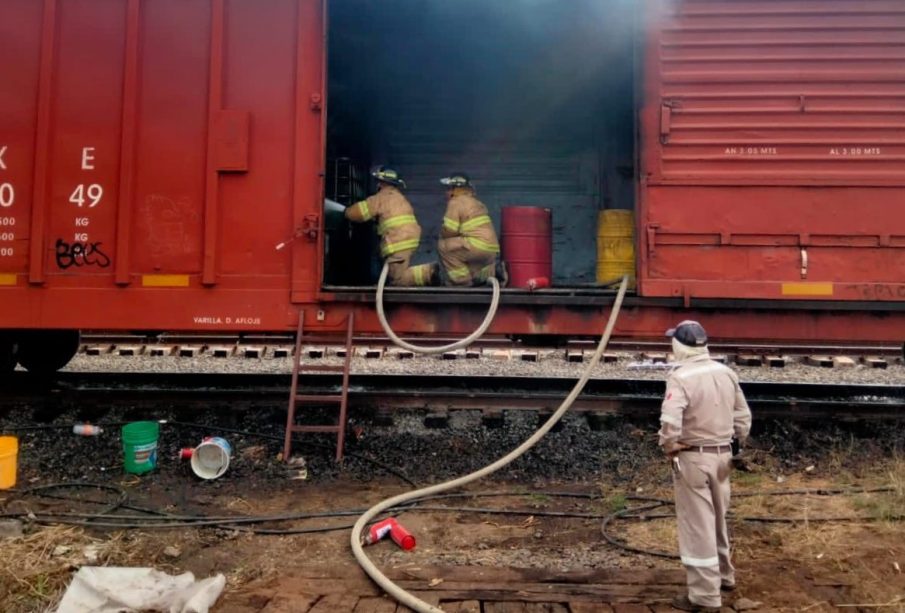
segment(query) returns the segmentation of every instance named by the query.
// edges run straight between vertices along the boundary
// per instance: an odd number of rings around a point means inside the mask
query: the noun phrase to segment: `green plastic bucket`
[[[157,463],[157,450],[159,434],[159,426],[157,422],[146,421],[129,423],[122,428],[122,438],[124,454],[124,467],[126,472],[137,474],[142,474],[153,470]]]

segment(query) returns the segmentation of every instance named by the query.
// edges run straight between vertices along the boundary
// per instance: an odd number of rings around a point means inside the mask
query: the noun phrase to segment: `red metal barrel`
[[[509,267],[510,287],[528,288],[531,280],[541,278],[552,279],[552,214],[550,209],[537,207],[517,206],[502,207],[501,240],[502,257]]]

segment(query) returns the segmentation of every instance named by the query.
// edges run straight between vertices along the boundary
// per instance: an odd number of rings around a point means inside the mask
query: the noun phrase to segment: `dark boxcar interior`
[[[594,284],[598,210],[606,208],[633,209],[635,197],[635,56],[636,2],[627,0],[332,0],[329,4],[329,79],[326,196],[347,205],[361,199],[374,187],[367,174],[371,164],[384,163],[397,167],[408,183],[408,192],[424,234],[415,262],[436,260],[436,240],[445,207],[444,192],[437,179],[455,170],[470,173],[499,230],[500,208],[506,205],[531,205],[552,208],[554,227],[554,283],[562,287]],[[329,215],[325,281],[327,285],[361,285],[374,283],[380,267],[373,227],[349,228],[336,213]]]

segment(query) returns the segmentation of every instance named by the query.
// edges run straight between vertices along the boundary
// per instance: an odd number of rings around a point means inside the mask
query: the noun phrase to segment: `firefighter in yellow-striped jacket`
[[[448,187],[447,195],[448,203],[438,244],[438,251],[442,265],[441,278],[447,286],[468,286],[485,284],[492,277],[497,277],[502,285],[506,286],[505,269],[496,262],[500,249],[497,236],[485,205],[475,197],[475,189],[468,175],[464,173],[455,173],[441,180],[441,184]]]
[[[378,233],[381,237],[381,254],[389,268],[388,274],[391,285],[402,286],[423,286],[431,282],[432,266],[428,264],[410,267],[410,261],[420,242],[421,230],[411,205],[402,192],[406,185],[395,170],[381,166],[375,169],[371,174],[377,179],[378,189],[377,193],[345,210],[345,216],[348,220],[359,223],[376,220]]]

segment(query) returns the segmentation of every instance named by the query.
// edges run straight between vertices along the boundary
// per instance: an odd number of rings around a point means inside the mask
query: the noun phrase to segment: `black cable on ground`
[[[16,495],[33,495],[39,497],[52,498],[74,502],[87,502],[95,504],[106,504],[106,508],[93,514],[96,517],[104,517],[125,505],[128,497],[127,493],[124,489],[117,486],[104,484],[83,482],[62,482],[43,485],[33,486],[23,489],[11,490]],[[48,494],[47,491],[62,490],[67,489],[89,489],[113,492],[118,498],[113,502],[106,501],[102,502],[91,500],[85,500],[75,497],[56,494]]]
[[[321,533],[349,529],[348,525],[289,528],[261,528],[258,524],[352,516],[361,514],[361,509],[261,516],[200,516],[167,514],[137,506],[142,512],[160,514],[156,517],[112,515],[100,513],[63,513],[25,512],[0,514],[0,517],[26,517],[39,523],[71,525],[84,527],[145,530],[191,528],[217,528],[247,532],[262,535],[291,535]],[[612,522],[618,519],[654,520],[675,517],[670,513],[648,514],[656,509],[674,504],[670,499],[641,496],[628,496],[627,501],[646,503],[640,506],[621,510],[611,514],[565,511],[547,511],[536,509],[509,509],[457,506],[423,505],[424,501],[459,498],[539,496],[604,500],[599,494],[589,493],[526,491],[485,491],[443,494],[427,497],[418,503],[402,505],[389,510],[395,513],[406,512],[445,512],[587,519],[602,519],[601,532],[604,539],[613,546],[633,553],[672,559],[678,558],[674,554],[634,546],[613,537],[607,529]],[[903,515],[880,518],[853,516],[829,517],[779,517],[729,516],[734,521],[786,523],[897,520],[905,519]],[[876,488],[793,490],[745,493],[739,496],[831,495],[893,491],[891,487]],[[47,494],[45,490],[78,487],[123,491],[113,486],[85,483],[67,483],[29,488],[16,493],[34,494],[39,496],[61,498],[57,495]],[[81,498],[61,497],[72,501],[88,502]],[[120,508],[131,507],[123,502]]]

